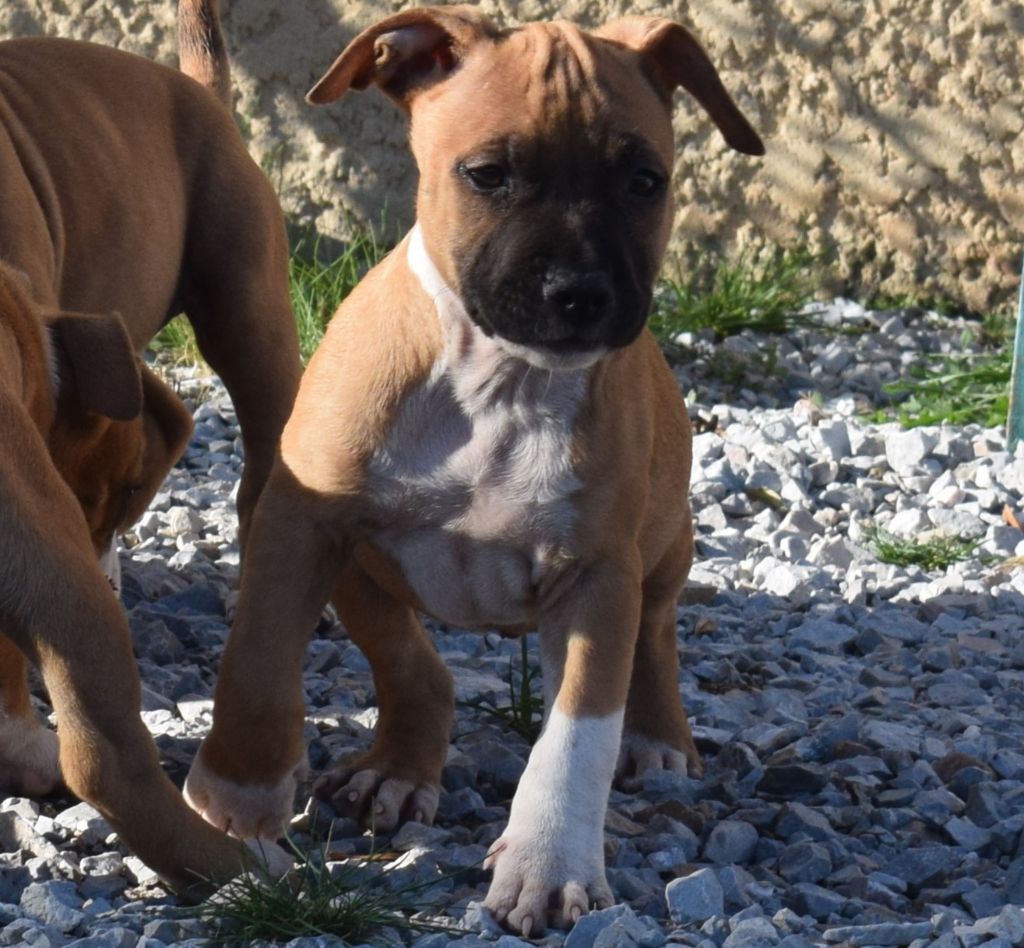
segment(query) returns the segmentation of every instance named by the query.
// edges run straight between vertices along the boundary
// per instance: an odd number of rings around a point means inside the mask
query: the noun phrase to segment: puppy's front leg
[[[332,589],[344,552],[325,525],[331,520],[328,501],[297,483],[283,464],[278,466],[269,480],[255,512],[242,573],[239,604],[218,677],[212,730],[201,746],[184,788],[186,799],[208,822],[243,839],[276,839],[293,810],[296,778],[305,771],[304,721],[303,664],[308,641]]]
[[[619,745],[640,614],[641,570],[638,553],[627,562],[605,561],[585,568],[568,589],[563,588],[555,603],[542,614],[540,628],[546,675],[554,671],[557,684],[546,683],[546,692],[554,695],[541,736],[533,749],[512,804],[508,828],[492,848],[488,861],[495,868],[494,877],[485,903],[498,919],[529,936],[544,930],[552,906],[554,925],[569,926],[592,906],[605,907],[614,901],[605,876],[603,852],[604,817]]]

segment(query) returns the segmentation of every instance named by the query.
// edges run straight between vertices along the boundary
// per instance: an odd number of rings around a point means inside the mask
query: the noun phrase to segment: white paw
[[[639,776],[652,771],[670,771],[697,778],[703,775],[703,766],[696,750],[690,755],[664,741],[657,741],[626,730],[623,735],[616,768],[616,776],[631,775]]]
[[[0,712],[0,790],[31,796],[44,796],[52,792],[60,785],[62,780],[59,762],[59,747],[57,735],[32,718],[4,716]]]
[[[490,851],[486,864],[494,867],[494,877],[484,904],[499,921],[527,936],[542,933],[549,923],[567,928],[592,907],[604,907],[614,902],[604,873],[603,830],[606,806],[622,724],[621,711],[604,717],[577,717],[564,714],[556,706],[550,713],[541,736],[534,747],[512,803],[508,828]]]
[[[584,857],[576,844],[565,850],[549,837],[533,838],[506,834],[499,839],[490,850],[484,867],[494,867],[494,877],[484,903],[498,921],[528,937],[541,934],[549,924],[559,928],[569,928],[591,908],[604,908],[613,904],[614,898],[606,880],[601,849]]]
[[[196,757],[184,787],[184,796],[187,803],[208,822],[219,829],[241,839],[272,841],[280,837],[284,826],[294,812],[294,800],[297,781],[305,774],[307,767],[305,758],[285,777],[270,785],[243,785],[216,775],[206,766],[201,757]]]

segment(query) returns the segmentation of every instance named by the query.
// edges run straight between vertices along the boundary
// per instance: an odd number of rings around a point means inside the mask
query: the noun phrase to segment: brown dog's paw
[[[24,720],[20,718],[0,718],[0,791],[33,797],[47,795],[55,791],[63,783],[59,763],[59,748],[57,735],[34,720]]]
[[[197,755],[184,787],[184,797],[189,806],[215,827],[240,839],[274,840],[280,837],[284,825],[294,812],[294,800],[297,781],[302,778],[307,768],[305,759],[290,773],[272,785],[251,784],[243,785],[217,775]]]
[[[331,805],[338,814],[364,821],[366,825],[375,830],[390,831],[406,820],[432,824],[439,803],[440,787],[436,782],[392,776],[383,768],[375,768],[364,763],[355,765],[342,765],[322,775],[314,785],[314,794]]]
[[[703,776],[703,764],[699,753],[691,739],[689,746],[681,748],[660,740],[656,740],[627,730],[623,733],[622,742],[616,769],[616,777],[638,777],[648,772],[657,771],[670,771],[696,778]]]
[[[484,904],[498,922],[526,937],[542,935],[548,925],[563,929],[572,927],[579,918],[590,910],[606,908],[615,902],[605,877],[602,858],[575,858],[570,861],[558,858],[567,854],[552,851],[552,840],[521,838],[506,834],[493,845],[485,862],[485,868],[494,867],[494,876]],[[575,857],[583,856],[582,852],[574,852]]]

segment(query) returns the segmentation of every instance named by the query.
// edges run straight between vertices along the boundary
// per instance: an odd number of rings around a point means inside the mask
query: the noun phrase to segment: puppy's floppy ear
[[[306,97],[311,104],[324,104],[334,101],[350,89],[362,90],[374,82],[406,111],[417,93],[443,80],[456,69],[470,48],[480,40],[500,36],[496,27],[484,16],[468,6],[422,7],[407,10],[381,21],[359,34],[345,49]]]
[[[138,416],[142,408],[142,388],[136,356],[124,324],[117,315],[106,316],[62,313],[49,318],[48,324],[62,388],[71,388],[80,408],[120,421],[128,421]]]
[[[766,152],[762,141],[730,97],[709,58],[695,38],[681,25],[663,18],[636,16],[614,21],[597,30],[594,35],[629,47],[641,56],[648,77],[665,102],[670,102],[675,87],[683,87],[702,105],[732,148],[743,153],[760,156]]]
[[[144,420],[147,425],[152,425],[152,432],[159,435],[160,449],[158,453],[161,459],[158,463],[165,467],[160,473],[160,481],[179,458],[187,445],[193,429],[193,417],[181,400],[162,379],[141,361],[139,365],[142,383]],[[152,445],[147,445],[147,451],[156,451]]]

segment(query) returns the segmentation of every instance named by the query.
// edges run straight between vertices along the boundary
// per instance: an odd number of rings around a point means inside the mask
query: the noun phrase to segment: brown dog
[[[243,534],[270,466],[302,372],[288,289],[288,249],[280,207],[269,184],[249,155],[224,101],[183,74],[137,56],[87,43],[34,37],[0,42],[0,246],[4,261],[28,275],[31,297],[46,309],[121,314],[136,350],[140,352],[171,317],[185,311],[195,331],[199,348],[231,393],[243,434],[247,461],[237,500]],[[181,0],[182,65],[226,94],[227,66],[212,0]]]
[[[131,516],[176,439],[170,395],[143,369],[147,410],[130,428],[117,427],[138,414],[140,379],[134,356],[173,314],[187,312],[204,356],[225,381],[235,403],[248,457],[237,501],[243,534],[269,470],[300,376],[297,339],[288,296],[287,247],[281,213],[270,186],[249,156],[224,102],[187,76],[136,56],[85,43],[44,38],[0,42],[0,235],[5,291],[3,313],[13,341],[3,352],[6,408],[0,419],[5,455],[0,471],[0,524],[5,562],[0,571],[0,627],[12,640],[0,640],[0,781],[43,791],[53,782],[53,740],[29,715],[23,654],[38,663],[60,721],[60,766],[68,786],[99,809],[140,857],[178,886],[229,877],[250,861],[245,849],[194,817],[160,769],[153,745],[138,716],[139,691],[126,620],[97,563],[95,545],[106,542],[111,527]],[[213,1],[180,0],[184,67],[226,94],[226,64]],[[42,312],[122,313],[128,333],[99,332],[97,318],[57,319],[52,345],[41,330]],[[80,405],[67,404],[67,383],[72,383]],[[61,398],[54,403],[52,360]]]
[[[46,347],[52,358],[52,379],[58,391],[47,412],[29,412],[47,446],[51,463],[78,502],[82,512],[69,526],[55,519],[52,529],[67,530],[80,539],[79,522],[83,514],[92,548],[115,591],[120,583],[115,536],[140,517],[187,442],[193,425],[190,414],[171,390],[131,352],[126,332],[117,318],[60,315],[48,321],[24,295],[28,287],[22,278],[0,263],[0,323],[12,328],[49,323]],[[27,658],[13,643],[0,634],[0,790],[38,795],[52,791],[60,781],[56,735],[42,727],[32,713],[27,684]],[[21,375],[33,373],[31,347],[17,354],[22,361]],[[119,412],[118,420],[99,413],[99,405]],[[124,408],[109,403],[115,397],[124,401]],[[128,416],[141,393],[136,415]]]
[[[418,621],[417,610],[469,629],[540,630],[547,719],[513,801],[509,825],[489,855],[496,873],[486,902],[499,918],[526,934],[543,930],[553,905],[556,923],[570,924],[591,906],[612,902],[603,867],[603,816],[616,762],[637,770],[700,766],[677,688],[676,604],[693,556],[688,489],[691,432],[679,388],[644,323],[673,218],[668,179],[673,167],[672,92],[682,85],[701,102],[734,149],[760,155],[764,147],[725,91],[702,49],[682,27],[665,20],[632,17],[587,34],[566,23],[538,23],[502,32],[468,8],[420,8],[387,19],[355,38],[309,95],[318,104],[374,82],[411,113],[411,143],[421,174],[417,225],[402,245],[361,283],[336,316],[303,381],[273,472],[254,517],[236,621],[217,684],[214,725],[186,782],[186,797],[211,821],[240,835],[274,835],[292,805],[293,773],[303,762],[301,669],[307,635],[328,596],[372,664],[380,711],[375,743],[365,758],[326,777],[319,787],[342,811],[363,813],[386,829],[404,816],[433,819],[452,716],[451,680]]]

